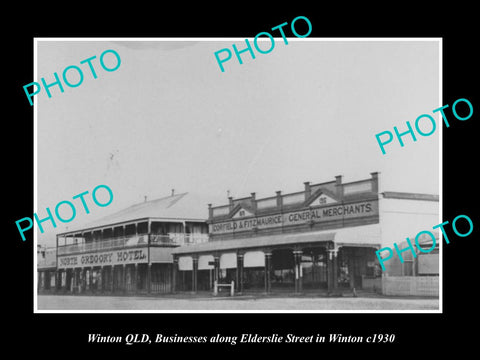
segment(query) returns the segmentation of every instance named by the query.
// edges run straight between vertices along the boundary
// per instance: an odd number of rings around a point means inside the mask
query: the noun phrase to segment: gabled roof
[[[70,234],[74,232],[91,229],[143,219],[166,219],[206,221],[208,214],[207,202],[196,195],[187,192],[179,194],[165,197],[136,204],[78,228],[61,233],[64,234]]]
[[[225,252],[234,251],[238,249],[259,249],[285,245],[312,244],[318,244],[320,242],[332,241],[338,246],[361,246],[376,247],[380,248],[381,244],[381,228],[379,224],[371,224],[359,226],[310,232],[292,233],[286,233],[274,235],[255,236],[255,237],[212,241],[174,248],[171,254],[182,255],[189,255],[197,253],[210,253],[218,251]]]

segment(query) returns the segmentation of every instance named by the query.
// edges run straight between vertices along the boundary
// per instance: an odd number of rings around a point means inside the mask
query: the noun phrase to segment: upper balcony
[[[81,241],[73,244],[59,245],[58,248],[58,255],[63,255],[67,254],[88,252],[97,251],[105,251],[115,249],[119,249],[149,246],[162,246],[173,247],[196,244],[206,242],[209,240],[209,235],[202,233],[195,234],[189,233],[169,233],[165,235],[147,234],[104,239],[88,242],[84,242],[84,239],[80,239]]]

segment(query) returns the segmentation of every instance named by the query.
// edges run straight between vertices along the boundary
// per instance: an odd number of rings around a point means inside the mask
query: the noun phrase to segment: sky
[[[271,52],[252,59],[248,53],[242,54],[242,66],[234,57],[224,64],[225,72],[221,72],[214,55],[219,49],[246,46],[243,38],[223,40],[168,41],[164,39],[157,41],[74,41],[37,39],[37,65],[35,81],[54,82],[53,72],[61,76],[66,66],[75,65],[83,69],[84,81],[76,88],[65,86],[62,94],[57,86],[50,88],[51,98],[43,91],[35,96],[37,180],[37,212],[40,218],[47,217],[46,208],[53,210],[58,202],[68,199],[77,205],[77,215],[70,224],[59,223],[55,230],[48,221],[44,223],[45,233],[36,232],[38,244],[54,245],[56,233],[87,223],[136,203],[170,195],[172,188],[176,193],[193,192],[205,198],[205,213],[207,217],[207,203],[222,205],[227,203],[227,191],[234,197],[244,197],[255,191],[257,198],[273,196],[278,189],[285,193],[303,190],[303,182],[319,183],[334,180],[336,175],[343,175],[344,183],[369,178],[371,172],[380,172],[380,191],[398,191],[439,194],[439,126],[433,135],[426,137],[417,136],[416,143],[406,136],[404,148],[395,142],[386,147],[387,155],[382,155],[374,134],[397,127],[406,131],[406,120],[413,125],[420,114],[430,114],[440,123],[438,114],[431,111],[441,106],[439,44],[435,39],[424,41],[383,39],[379,41],[345,41],[308,38],[290,39],[287,46],[280,37]],[[87,195],[90,214],[85,214],[79,200],[73,201],[72,196],[94,189],[99,184],[110,186],[115,199],[108,207],[97,207]],[[104,71],[99,63],[100,54],[109,49],[115,50],[121,58],[120,68],[111,72]],[[96,55],[93,65],[98,75],[94,80],[87,65],[79,62]],[[110,53],[104,57],[107,67],[115,66],[115,58]],[[72,70],[68,75],[71,82],[78,80]],[[268,49],[269,39],[261,46]]]

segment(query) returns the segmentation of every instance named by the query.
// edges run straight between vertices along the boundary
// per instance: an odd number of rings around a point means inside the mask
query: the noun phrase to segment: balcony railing
[[[152,245],[167,245],[178,246],[189,245],[207,242],[209,238],[208,234],[194,234],[172,233],[165,235],[159,235],[149,234],[99,240],[87,243],[70,244],[58,247],[58,255],[62,255],[80,252],[87,252],[103,250],[108,250],[114,248],[122,248],[144,246],[149,244]]]

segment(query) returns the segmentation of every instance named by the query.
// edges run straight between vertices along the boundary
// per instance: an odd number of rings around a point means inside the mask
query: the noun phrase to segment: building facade
[[[55,265],[47,276],[54,277],[55,292],[76,294],[87,293],[136,294],[134,293],[172,293],[172,250],[182,245],[194,244],[208,241],[208,228],[201,214],[205,212],[206,204],[200,202],[193,195],[186,193],[175,195],[138,204],[90,224],[86,227],[57,234],[55,254]],[[39,282],[39,291],[46,290],[45,282]]]
[[[277,191],[275,196],[257,199],[254,192],[248,197],[237,199],[229,198],[228,204],[209,207],[208,221],[210,240],[206,243],[180,247],[173,249],[175,286],[175,291],[191,291],[212,290],[215,283],[226,284],[234,282],[236,292],[259,291],[265,293],[280,291],[299,293],[307,291],[323,291],[329,293],[338,293],[355,289],[381,289],[382,272],[375,253],[380,247],[389,246],[404,239],[403,235],[431,227],[438,219],[438,196],[434,195],[388,192],[381,192],[379,188],[379,173],[372,173],[370,178],[342,184],[342,176],[338,176],[332,181],[314,184],[305,181],[303,191],[286,194]]]

